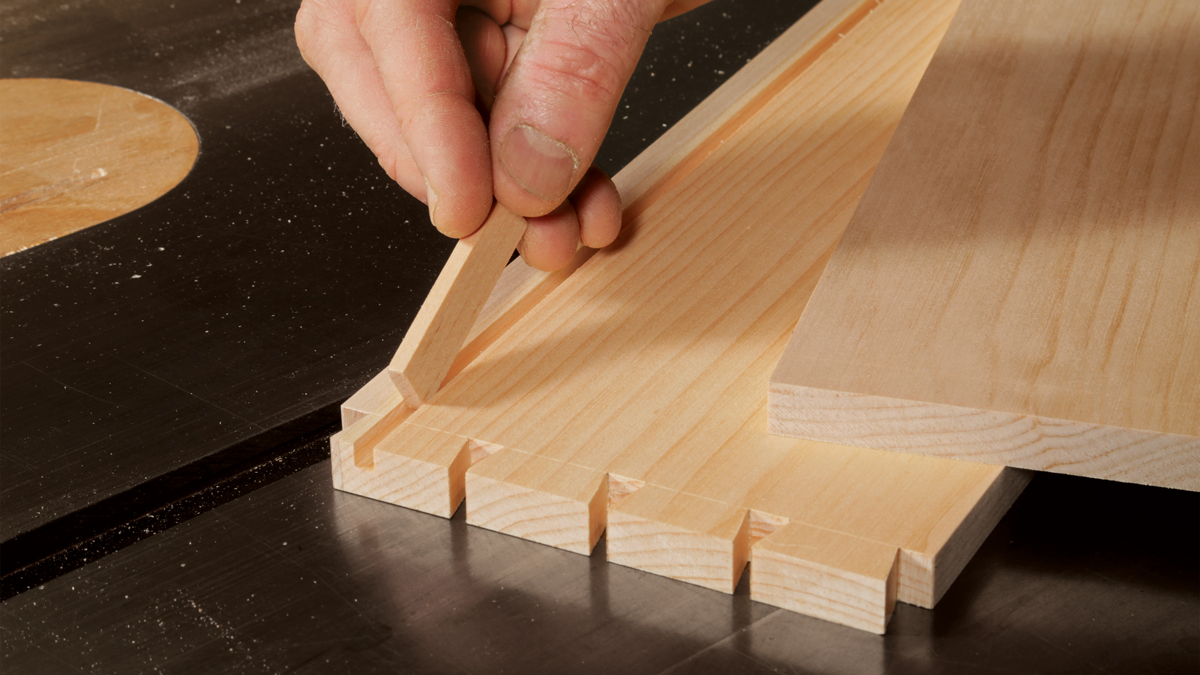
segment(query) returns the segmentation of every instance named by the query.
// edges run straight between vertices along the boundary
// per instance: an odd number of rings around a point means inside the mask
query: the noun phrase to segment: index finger
[[[454,18],[457,3],[452,0],[356,0],[356,18],[360,32],[369,47],[408,148],[429,189],[430,217],[441,232],[456,237],[466,236],[480,227],[492,205],[491,161],[486,129],[474,103],[474,90],[466,58],[455,31]]]

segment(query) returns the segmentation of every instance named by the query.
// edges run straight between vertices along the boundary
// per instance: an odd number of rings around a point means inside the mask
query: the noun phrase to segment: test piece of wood
[[[897,600],[932,608],[1025,485],[1027,473],[998,467],[784,438],[767,434],[767,379],[954,11],[954,0],[826,0],[614,179],[626,200],[624,232],[615,247],[587,256],[567,275],[541,275],[516,265],[492,300],[448,382],[416,411],[401,405],[388,377],[378,377],[346,403],[347,428],[333,438],[333,481],[342,490],[446,517],[465,503],[467,523],[580,553],[589,553],[604,533],[608,560],[730,594],[749,565],[752,599],[881,634]]]
[[[194,128],[180,112],[158,100],[120,87],[72,80],[31,78],[27,79],[0,79],[0,255],[6,255],[100,223],[139,208],[168,192],[190,172],[200,148]]]
[[[1200,4],[1190,0],[1100,0],[1049,2],[1034,0],[964,0],[771,379],[771,431],[789,436],[1200,491]]]
[[[450,371],[454,361],[502,274],[525,230],[526,221],[499,204],[495,204],[484,224],[473,234],[460,240],[456,245],[390,363],[387,370],[408,407],[417,408],[436,392]]]

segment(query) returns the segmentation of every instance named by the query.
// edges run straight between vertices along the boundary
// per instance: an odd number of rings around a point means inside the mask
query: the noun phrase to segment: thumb
[[[561,204],[589,168],[611,121],[621,94],[636,65],[652,29],[670,0],[546,0],[534,15],[522,45],[499,88],[491,116],[489,134],[493,160],[494,189],[497,199],[515,212],[526,217],[545,215]]]

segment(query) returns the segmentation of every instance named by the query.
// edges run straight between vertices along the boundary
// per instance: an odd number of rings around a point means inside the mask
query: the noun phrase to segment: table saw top
[[[246,670],[402,664],[429,671],[561,670],[760,670],[889,671],[1010,667],[1032,672],[1084,665],[1129,671],[1196,668],[1200,629],[1197,495],[1065,478],[1039,478],[1002,523],[936,612],[905,608],[882,639],[633,571],[331,491],[326,464],[281,477],[328,455],[324,440],[337,424],[336,405],[385,365],[453,245],[426,225],[426,208],[389,183],[352,131],[341,125],[327,92],[296,54],[290,26],[298,3],[280,0],[164,4],[140,0],[99,0],[51,8],[29,5],[6,11],[4,77],[61,77],[115,84],[154,96],[182,111],[197,128],[201,151],[193,171],[169,195],[125,216],[1,260],[0,522],[6,593],[19,582],[38,586],[0,604],[5,666],[140,672],[157,663],[176,671],[210,670],[217,653],[236,655]],[[618,112],[599,164],[615,172],[802,13],[803,7],[782,0],[746,6],[720,1],[658,29]],[[10,575],[17,563],[34,563],[29,575]]]

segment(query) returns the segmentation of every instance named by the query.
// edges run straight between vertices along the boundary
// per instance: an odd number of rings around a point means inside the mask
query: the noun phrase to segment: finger
[[[661,22],[692,10],[702,5],[706,4],[711,0],[675,0],[667,6],[662,15],[660,20]]]
[[[601,248],[613,242],[619,233],[621,224],[620,199],[614,184],[601,169],[592,166],[568,201],[546,216],[529,218],[525,234],[518,248],[527,263],[539,269],[548,270],[559,269],[571,260],[580,242],[592,248]]]
[[[518,246],[518,251],[527,264],[538,269],[548,271],[558,270],[567,264],[575,254],[579,240],[579,222],[574,208],[567,202],[549,214],[528,219],[525,232]]]
[[[500,25],[479,10],[463,7],[458,10],[457,28],[471,72],[476,92],[476,101],[484,113],[485,121],[494,102],[495,93],[521,45],[527,30],[511,24]]]
[[[410,152],[427,186],[431,218],[439,230],[457,238],[472,233],[483,221],[492,206],[492,183],[490,153],[484,124],[474,104],[474,89],[467,61],[454,27],[455,0],[356,0],[356,22],[369,48]]]
[[[507,45],[504,33],[501,26],[480,10],[461,6],[457,12],[456,27],[470,70],[475,91],[477,104],[485,111],[490,110],[495,98],[495,92],[506,63]]]
[[[517,53],[518,53],[527,33],[527,29],[511,24],[503,24],[502,29],[506,43],[506,59],[501,74],[501,82],[511,67]],[[497,91],[499,88],[499,81],[497,84]]]
[[[572,3],[543,3],[497,95],[490,123],[496,198],[518,214],[529,216],[545,214],[562,202],[592,162],[624,88],[643,49],[651,29],[662,12],[667,0],[578,0]]]
[[[325,82],[344,118],[373,152],[389,176],[408,192],[422,201],[426,201],[426,185],[403,139],[400,127],[375,67],[371,53],[358,31],[349,3],[324,0],[304,0],[298,13],[295,26],[297,43],[305,60]]]
[[[530,0],[463,0],[459,3],[461,7],[471,7],[487,15],[499,25],[504,25],[510,22],[513,18],[513,13],[514,3],[524,4]]]
[[[593,166],[587,172],[570,198],[578,217],[580,238],[584,245],[593,248],[602,248],[612,243],[619,234],[621,227],[621,207],[620,198],[613,182],[602,170]]]

